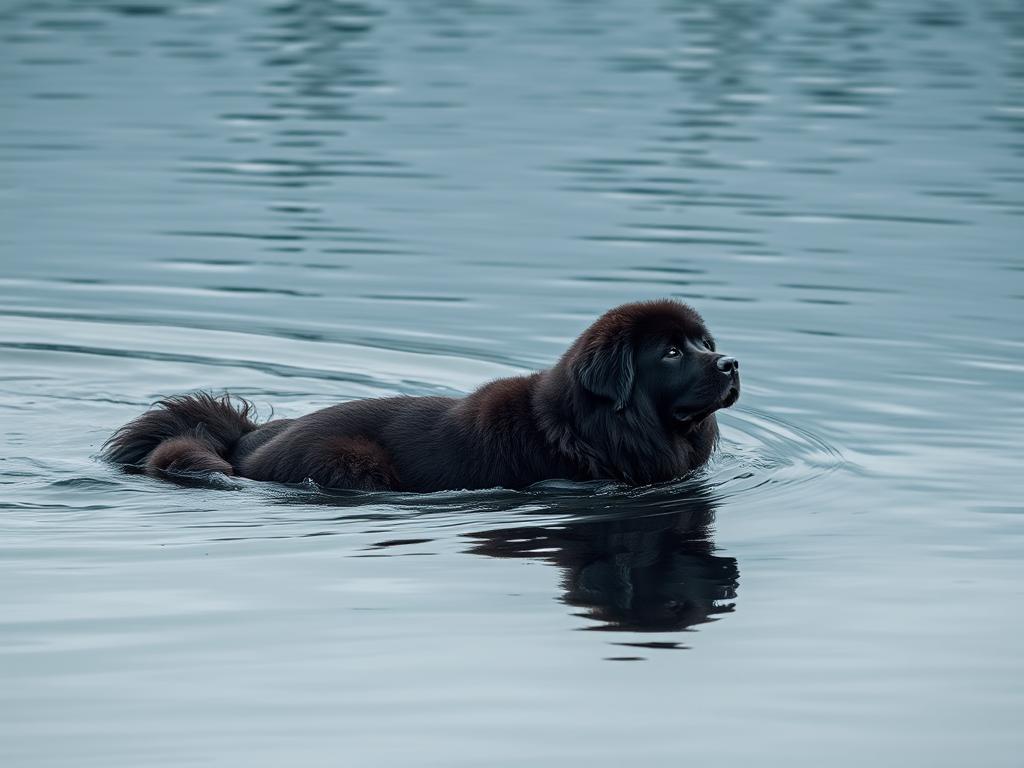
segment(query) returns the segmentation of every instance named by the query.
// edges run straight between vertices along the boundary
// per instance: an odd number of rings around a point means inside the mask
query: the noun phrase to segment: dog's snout
[[[724,373],[730,374],[738,372],[739,364],[738,360],[732,357],[723,356],[716,359],[716,367]]]

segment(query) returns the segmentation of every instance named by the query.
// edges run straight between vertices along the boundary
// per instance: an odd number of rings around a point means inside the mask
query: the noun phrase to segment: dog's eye
[[[679,348],[675,346],[669,346],[665,352],[664,356],[667,358],[675,358],[680,356],[681,352]]]

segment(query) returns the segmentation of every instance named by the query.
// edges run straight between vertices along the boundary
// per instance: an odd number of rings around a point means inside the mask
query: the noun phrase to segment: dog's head
[[[728,408],[737,401],[740,391],[739,364],[737,360],[718,352],[714,340],[699,314],[685,303],[669,300],[624,304],[606,313],[584,332],[567,354],[565,361],[576,384],[598,401],[597,407],[605,407],[619,414],[636,408],[653,412],[660,423],[668,429],[686,434],[720,408]]]

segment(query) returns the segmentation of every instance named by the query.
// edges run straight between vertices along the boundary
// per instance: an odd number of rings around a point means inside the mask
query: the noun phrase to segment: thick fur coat
[[[719,435],[714,410],[731,405],[739,395],[738,362],[714,351],[714,342],[698,313],[683,303],[666,300],[623,305],[606,313],[587,329],[551,369],[530,375],[492,381],[464,398],[396,397],[354,401],[332,406],[299,418],[256,423],[249,402],[201,393],[169,397],[116,432],[103,448],[108,460],[155,474],[216,472],[259,480],[298,483],[309,479],[324,487],[415,492],[496,487],[521,488],[545,479],[615,480],[644,485],[685,475],[707,461]]]

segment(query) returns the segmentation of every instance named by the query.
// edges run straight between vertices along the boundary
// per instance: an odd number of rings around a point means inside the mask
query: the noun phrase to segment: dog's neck
[[[577,479],[614,479],[636,485],[667,481],[684,475],[708,461],[719,431],[713,414],[684,434],[666,429],[649,403],[635,399],[618,412],[611,401],[588,392],[574,378],[565,365],[560,363],[536,377],[531,402],[537,421],[553,451],[579,472]]]

